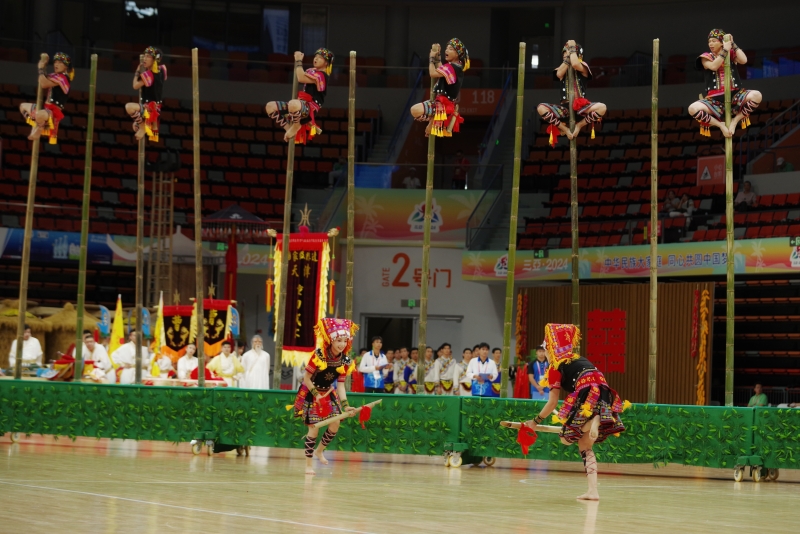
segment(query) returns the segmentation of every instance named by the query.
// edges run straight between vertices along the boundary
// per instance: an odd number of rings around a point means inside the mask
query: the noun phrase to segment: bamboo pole
[[[648,403],[656,403],[657,346],[657,301],[658,297],[657,252],[658,178],[658,95],[659,73],[659,51],[660,43],[659,39],[653,39],[652,91],[651,112],[651,197],[650,232],[650,302],[649,335],[648,386]]]
[[[91,193],[93,138],[96,90],[97,54],[92,54],[90,71],[88,112],[85,151],[84,180],[81,219],[81,228],[77,306],[76,338],[75,347],[75,380],[80,379],[83,375],[83,335],[84,323],[86,271],[88,248],[90,193]]]
[[[430,240],[432,216],[432,203],[434,176],[435,148],[435,136],[432,130],[428,138],[426,187],[425,198],[424,226],[422,256],[420,311],[418,330],[418,344],[419,358],[417,368],[417,384],[424,392],[424,384],[425,372],[423,364],[427,345],[427,323],[429,278]],[[434,87],[437,80],[432,77],[430,87],[430,98],[434,99]]]
[[[571,227],[572,244],[571,253],[571,283],[572,287],[571,298],[571,322],[578,328],[580,321],[579,288],[579,270],[580,266],[579,255],[578,193],[577,180],[577,139],[573,137],[570,141],[570,183]],[[575,125],[575,113],[573,107],[576,80],[574,68],[570,65],[567,70],[568,80],[568,86],[567,90],[570,119],[569,125],[570,131],[574,131]]]
[[[25,322],[27,311],[27,297],[30,253],[36,189],[40,143],[40,137],[36,137],[32,144],[28,196],[27,201],[21,267],[17,335],[16,356],[14,374],[14,379],[20,379],[21,375]],[[37,74],[37,92],[35,108],[37,112],[41,109],[43,97],[41,83]],[[43,61],[49,61],[48,55],[43,53],[39,58]],[[33,117],[34,123],[36,119],[35,111]]]
[[[142,313],[144,289],[143,276],[144,267],[143,254],[144,216],[145,182],[145,147],[147,135],[145,135],[139,141],[138,147],[137,200],[136,260],[135,310],[136,328],[135,357],[135,384],[141,384],[142,376],[142,364],[143,328]],[[142,106],[141,88],[139,94],[140,110]],[[140,54],[140,65],[145,57]]]
[[[355,231],[354,216],[354,205],[355,187],[354,183],[355,159],[355,99],[356,77],[356,52],[351,50],[350,55],[348,118],[348,170],[347,199],[347,235],[346,280],[345,319],[352,320],[353,310],[354,255],[354,235]]]
[[[725,137],[725,155],[726,215],[726,243],[727,247],[726,280],[726,334],[725,371],[725,406],[733,406],[734,368],[734,307],[735,303],[734,274],[735,261],[734,248],[733,178],[733,158],[732,137]],[[726,127],[730,128],[731,118],[731,74],[730,53],[725,56],[724,66],[725,80],[724,95]],[[730,35],[724,35],[724,42],[730,42]]]
[[[289,140],[287,160],[284,208],[284,215],[282,235],[281,274],[279,292],[279,297],[276,308],[277,321],[275,357],[273,373],[273,389],[280,389],[280,383],[285,324],[285,316],[287,292],[289,252],[289,239],[290,233],[295,150],[295,137]],[[296,98],[298,86],[296,67],[294,68],[291,99]]]
[[[519,189],[523,120],[524,86],[526,43],[520,42],[519,47],[518,78],[516,116],[516,123],[514,147],[513,179],[511,203],[511,214],[510,219],[506,287],[502,365],[500,398],[507,397],[510,362],[510,348],[514,302],[514,289],[516,254],[518,206],[519,202]]]
[[[204,287],[202,243],[202,207],[201,184],[200,151],[200,115],[198,49],[192,48],[192,88],[193,110],[193,170],[194,204],[195,272],[195,313],[197,325],[196,342],[196,350],[198,361],[198,387],[205,387],[205,368],[203,312]]]

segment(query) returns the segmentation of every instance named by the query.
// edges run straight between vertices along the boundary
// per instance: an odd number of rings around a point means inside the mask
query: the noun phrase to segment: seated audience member
[[[754,387],[754,395],[750,399],[748,403],[748,407],[764,407],[768,406],[769,402],[766,394],[762,392],[762,385],[757,383]]]
[[[756,206],[757,197],[755,193],[752,189],[752,185],[750,181],[745,181],[742,189],[738,193],[734,200],[734,208],[738,211],[747,211]]]

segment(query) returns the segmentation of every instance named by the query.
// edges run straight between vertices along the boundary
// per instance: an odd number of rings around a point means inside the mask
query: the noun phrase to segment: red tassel
[[[317,415],[322,419],[327,418],[330,414],[332,410],[330,398],[329,396],[326,396],[316,401],[317,407]]]
[[[517,442],[520,444],[523,455],[527,455],[529,451],[529,447],[534,444],[538,437],[535,431],[531,428],[523,424],[522,424],[518,431]]]
[[[550,136],[550,143],[551,147],[555,147],[558,141],[558,137],[561,131],[555,125],[551,124],[547,127],[547,132]]]
[[[362,429],[366,429],[364,423],[370,420],[372,408],[366,405],[362,407],[359,416],[359,421],[361,425]]]
[[[578,111],[591,103],[588,99],[582,98],[576,98],[573,102],[573,110]]]

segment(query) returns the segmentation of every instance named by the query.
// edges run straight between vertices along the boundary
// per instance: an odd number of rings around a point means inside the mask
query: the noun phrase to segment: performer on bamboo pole
[[[592,124],[592,131],[591,138],[595,137],[594,128],[596,123],[600,122],[607,109],[605,104],[597,102],[593,103],[586,98],[586,81],[592,80],[592,73],[588,64],[583,61],[583,48],[573,40],[569,40],[562,49],[562,63],[554,71],[553,75],[555,80],[561,82],[561,99],[558,104],[540,103],[537,108],[539,115],[550,124],[547,131],[550,135],[550,143],[553,148],[556,144],[559,133],[563,133],[570,140],[579,134],[583,127]],[[575,71],[575,80],[573,108],[581,118],[575,125],[575,129],[571,132],[566,124],[569,124],[568,71],[572,67]]]
[[[548,401],[537,417],[524,424],[533,429],[552,413],[558,402],[560,390],[564,389],[568,394],[559,412],[552,417],[563,425],[560,434],[562,443],[566,445],[577,443],[584,464],[588,482],[588,491],[577,498],[583,500],[600,500],[597,488],[597,460],[592,446],[603,441],[612,434],[617,435],[625,430],[619,415],[630,403],[621,401],[616,392],[608,386],[604,376],[590,361],[576,353],[580,338],[580,331],[576,326],[569,324],[546,324],[545,329],[545,344],[550,367],[547,372],[547,378],[539,384],[550,389]]]
[[[306,474],[314,475],[313,462],[314,455],[324,465],[329,464],[323,453],[334,438],[339,428],[340,422],[335,420],[327,428],[315,451],[315,445],[319,430],[314,424],[348,412],[355,414],[356,410],[348,405],[344,379],[355,369],[355,364],[347,354],[351,348],[354,335],[359,327],[350,320],[333,318],[322,318],[315,327],[318,348],[313,352],[304,373],[303,382],[299,389],[293,406],[295,417],[300,417],[308,427],[308,433],[305,439]]]
[[[133,120],[133,130],[138,141],[146,135],[150,141],[158,142],[159,128],[159,120],[162,103],[163,84],[167,79],[167,69],[165,65],[159,65],[162,58],[161,50],[151,46],[145,49],[143,61],[136,70],[133,81],[133,90],[141,90],[141,103],[129,103],[124,107]]]
[[[331,73],[334,56],[333,52],[325,48],[320,48],[315,53],[313,60],[313,68],[304,71],[302,62],[304,54],[298,51],[294,55],[295,62],[294,69],[298,82],[304,84],[303,89],[298,92],[297,98],[287,102],[281,101],[272,101],[267,103],[266,109],[267,115],[286,131],[284,139],[287,143],[294,137],[296,144],[305,144],[316,135],[323,132],[315,122],[315,113],[319,111],[323,105],[327,90],[328,78]]]
[[[47,74],[46,69],[48,58],[41,59],[38,64],[38,81],[42,89],[48,90],[43,110],[36,110],[36,103],[22,103],[19,108],[27,123],[33,127],[28,139],[33,140],[43,135],[49,136],[49,144],[57,144],[58,125],[64,117],[63,110],[64,106],[67,102],[71,83],[74,78],[74,70],[71,64],[71,57],[62,52],[57,52],[53,59],[53,73]]]
[[[696,69],[704,71],[706,90],[706,96],[690,105],[688,109],[690,115],[699,122],[701,135],[710,136],[710,125],[718,127],[725,137],[731,137],[735,132],[737,124],[741,121],[744,129],[750,124],[749,117],[762,101],[762,95],[759,91],[743,89],[737,66],[747,63],[747,57],[744,52],[734,41],[731,34],[729,42],[723,42],[726,33],[721,29],[713,29],[708,36],[709,52],[702,53],[696,60]],[[733,116],[729,128],[725,126],[724,79],[724,63],[728,54],[733,54],[731,58],[731,112]]]
[[[445,64],[441,60],[441,50],[439,44],[433,44],[430,52],[429,63],[429,75],[433,78],[438,78],[433,90],[430,100],[412,106],[410,111],[415,120],[429,123],[425,131],[426,138],[432,133],[438,137],[451,137],[453,133],[458,133],[464,120],[458,112],[458,108],[455,103],[459,96],[465,73],[470,67],[469,53],[463,42],[456,38],[452,38],[448,43],[444,53],[445,57]]]

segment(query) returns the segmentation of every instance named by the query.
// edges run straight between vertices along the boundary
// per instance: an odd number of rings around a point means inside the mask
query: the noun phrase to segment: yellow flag
[[[151,363],[151,376],[156,377],[160,376],[160,368],[157,363],[157,359],[162,353],[163,348],[165,344],[164,318],[163,313],[163,292],[161,292],[157,313],[157,319],[154,331],[153,349],[155,354]]]
[[[111,336],[109,342],[108,352],[112,365],[115,370],[118,366],[113,360],[112,354],[124,343],[124,316],[122,306],[121,295],[118,295],[118,298],[112,327]]]

